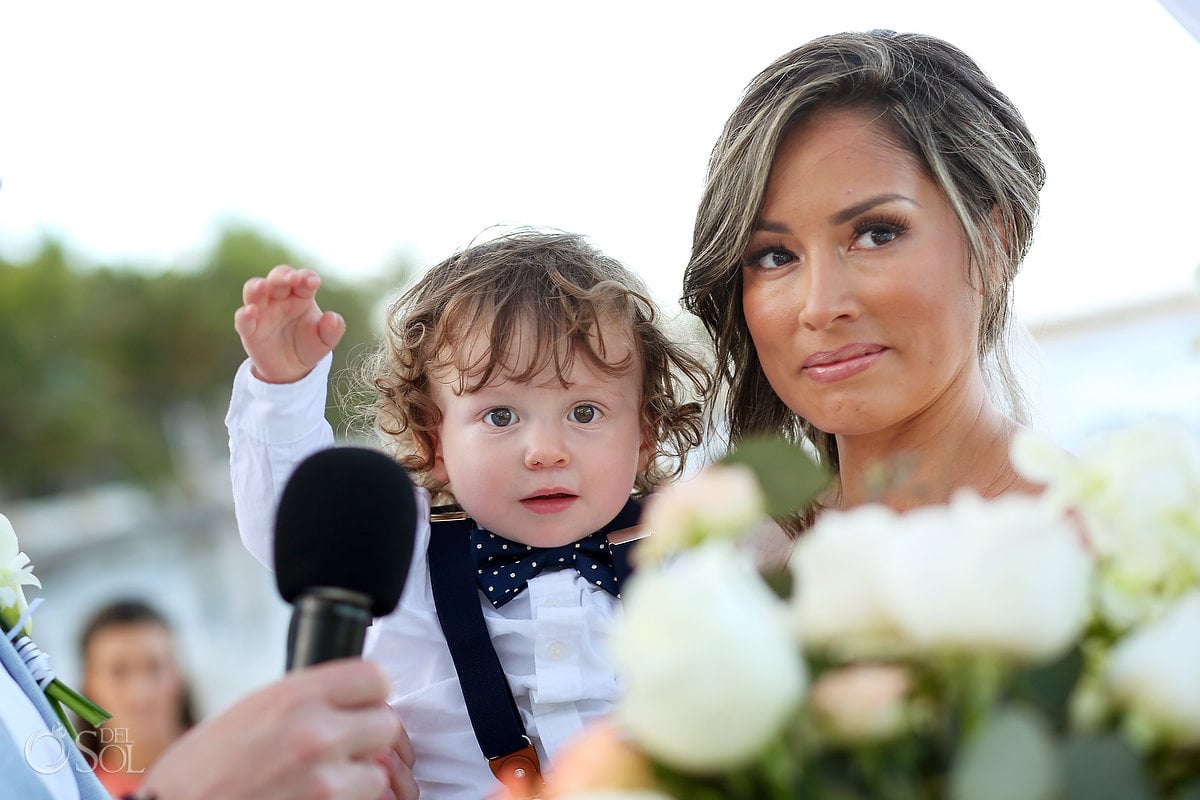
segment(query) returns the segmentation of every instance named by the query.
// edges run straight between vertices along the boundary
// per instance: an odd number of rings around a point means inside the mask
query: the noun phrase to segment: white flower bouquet
[[[50,667],[48,656],[37,648],[30,637],[32,633],[31,608],[24,595],[24,586],[41,587],[40,582],[34,574],[28,556],[20,550],[15,530],[6,516],[0,513],[0,633],[10,640],[44,693],[50,705],[68,734],[75,740],[76,734],[64,706],[92,725],[98,725],[111,717],[106,711],[56,677]]]
[[[878,505],[825,514],[798,540],[785,577],[761,575],[731,539],[780,507],[779,475],[801,476],[806,504],[820,486],[810,462],[784,464],[777,444],[740,457],[765,479],[747,489],[746,473],[723,466],[655,499],[646,515],[653,545],[627,591],[624,617],[611,646],[626,688],[614,724],[603,726],[562,758],[549,783],[554,797],[595,798],[918,800],[1200,800],[1200,450],[1186,430],[1160,421],[1096,438],[1076,460],[1029,434],[1016,441],[1013,461],[1025,475],[1048,486],[1042,497],[1008,496],[988,501],[963,491],[947,505],[897,513]],[[725,508],[704,511],[722,497]]]

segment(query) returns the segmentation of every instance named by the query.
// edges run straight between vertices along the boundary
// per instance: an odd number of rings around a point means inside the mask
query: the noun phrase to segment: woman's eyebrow
[[[837,212],[829,217],[829,221],[835,225],[841,225],[861,214],[879,205],[896,200],[906,201],[914,205],[920,205],[910,197],[896,193],[886,193],[877,195]]]
[[[829,217],[830,224],[841,225],[879,205],[898,200],[907,202],[917,206],[921,205],[908,196],[897,193],[883,193],[869,198],[837,212]],[[755,223],[754,232],[760,231],[783,234],[791,234],[791,229],[786,223],[768,220],[761,220]]]
[[[784,223],[765,220],[761,220],[755,223],[754,232],[763,231],[772,233],[787,234],[791,233],[790,228]]]

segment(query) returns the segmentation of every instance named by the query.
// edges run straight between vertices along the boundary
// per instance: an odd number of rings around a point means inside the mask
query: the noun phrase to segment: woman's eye
[[[871,249],[881,247],[892,242],[903,232],[894,225],[873,224],[856,232],[855,245],[862,249]]]
[[[590,424],[599,418],[600,412],[595,406],[588,404],[582,404],[572,408],[570,414],[572,421],[581,424]]]
[[[491,409],[485,413],[484,418],[485,423],[493,427],[502,428],[511,425],[517,418],[514,412],[508,408],[502,407]]]
[[[776,247],[761,250],[745,259],[745,265],[763,270],[771,270],[779,268],[795,260],[794,254],[785,249]]]

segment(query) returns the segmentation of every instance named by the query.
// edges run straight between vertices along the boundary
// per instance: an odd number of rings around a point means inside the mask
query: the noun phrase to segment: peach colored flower
[[[545,797],[549,799],[573,797],[581,793],[602,791],[607,792],[655,789],[655,783],[648,760],[632,743],[612,719],[603,719],[588,726],[582,733],[562,749],[548,776]]]
[[[635,555],[640,565],[657,564],[664,557],[712,540],[731,539],[744,535],[751,527],[765,518],[766,500],[753,470],[743,465],[714,464],[708,466],[695,477],[653,495],[647,503],[643,525],[652,534],[638,543]]]
[[[912,678],[907,670],[899,666],[875,663],[860,663],[825,672],[814,683],[809,694],[809,706],[825,729],[837,739],[852,742],[876,740],[891,737],[904,728],[906,701],[912,688]]]

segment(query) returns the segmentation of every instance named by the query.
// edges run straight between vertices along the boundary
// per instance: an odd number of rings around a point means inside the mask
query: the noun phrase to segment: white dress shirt
[[[619,601],[572,570],[546,571],[529,582],[528,589],[497,610],[479,593],[487,626],[526,729],[545,767],[562,745],[588,721],[611,711],[619,688],[606,654],[606,637],[620,611]],[[429,497],[419,489],[418,507],[422,520],[417,529],[413,564],[396,612],[373,623],[367,637],[366,654],[384,667],[392,683],[391,703],[400,713],[416,753],[414,773],[423,797],[432,800],[480,800],[499,788],[475,740],[451,656],[437,618],[427,563]],[[236,512],[242,540],[252,554],[270,567],[275,506],[294,466],[308,454],[333,445],[332,430],[324,418],[327,378],[331,359],[328,355],[311,374],[293,384],[268,384],[254,377],[246,361],[237,373],[226,423],[230,433],[231,471]]]

